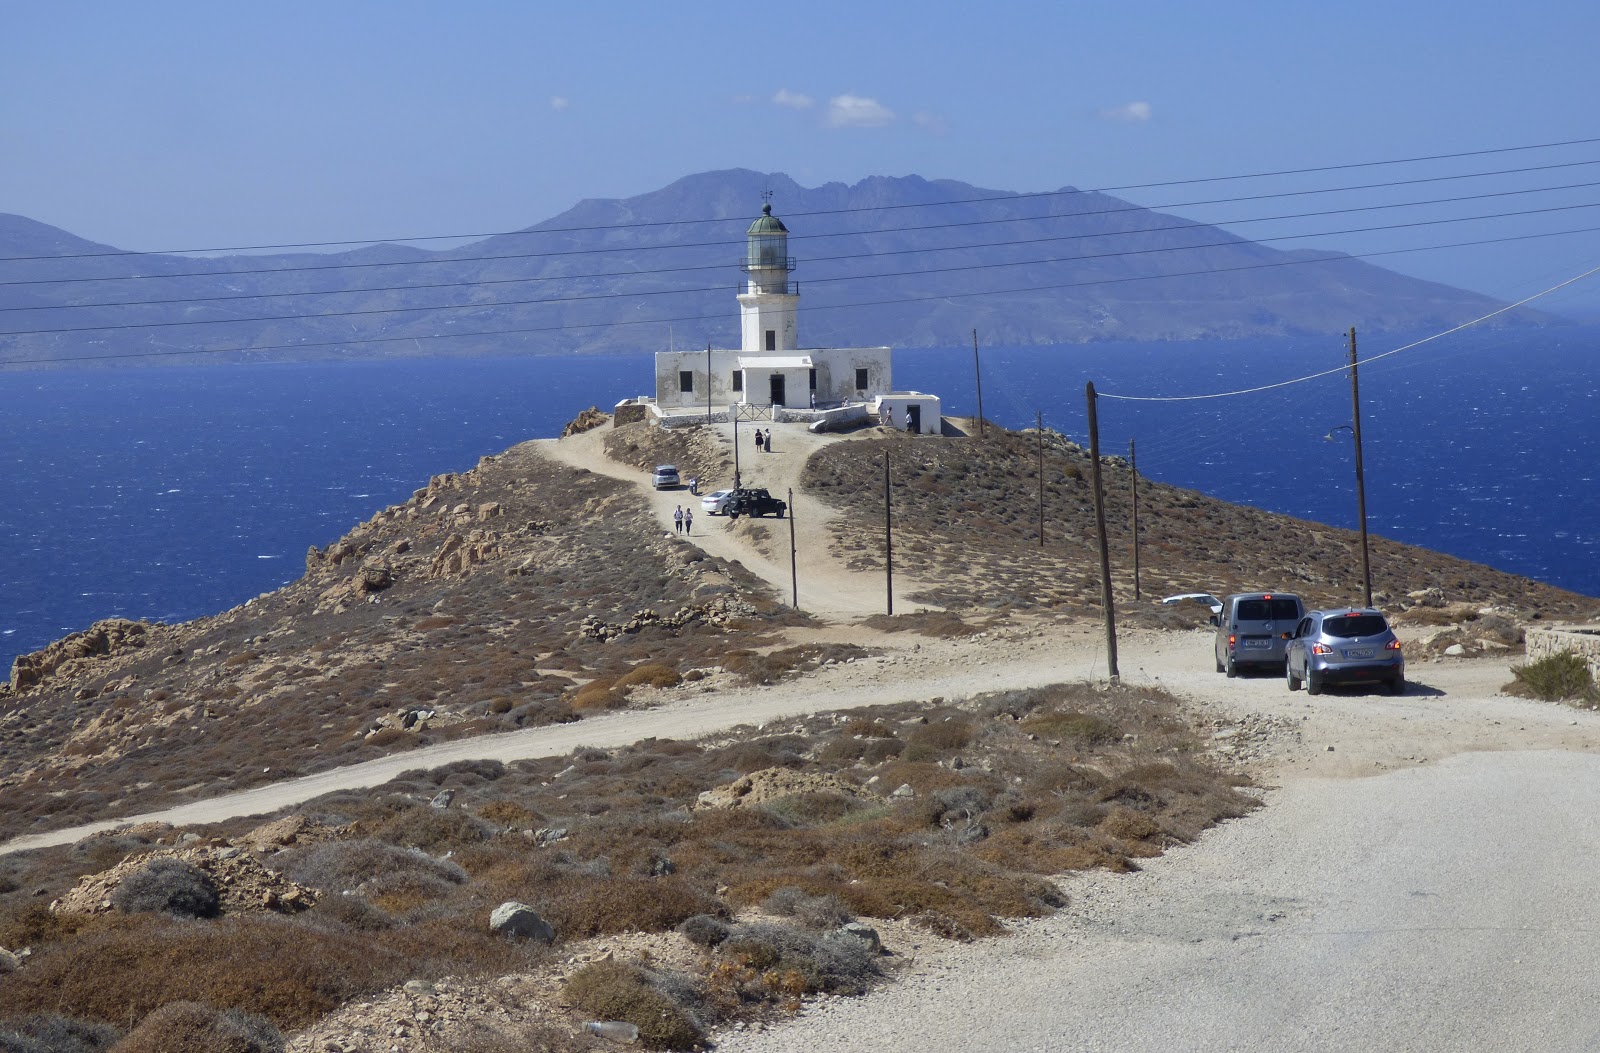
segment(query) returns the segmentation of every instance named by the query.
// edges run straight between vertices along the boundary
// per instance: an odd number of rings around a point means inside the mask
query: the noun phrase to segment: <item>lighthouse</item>
[[[768,203],[747,230],[745,255],[739,266],[746,277],[745,289],[737,296],[741,315],[741,351],[748,355],[792,351],[798,347],[797,332],[798,283],[789,279],[796,265],[788,249],[788,230]]]

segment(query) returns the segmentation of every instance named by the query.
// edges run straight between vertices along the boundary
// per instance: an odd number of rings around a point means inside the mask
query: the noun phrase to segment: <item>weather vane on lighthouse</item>
[[[762,190],[761,194],[764,204],[770,204],[771,201],[774,195],[774,191],[769,186]]]

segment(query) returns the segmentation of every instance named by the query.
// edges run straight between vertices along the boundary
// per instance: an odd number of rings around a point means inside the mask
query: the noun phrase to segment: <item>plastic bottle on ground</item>
[[[586,1031],[597,1036],[626,1043],[636,1043],[639,1035],[638,1027],[633,1024],[621,1021],[588,1021],[584,1026]]]

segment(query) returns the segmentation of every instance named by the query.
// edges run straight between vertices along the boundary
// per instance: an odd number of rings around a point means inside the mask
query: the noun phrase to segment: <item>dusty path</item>
[[[741,482],[747,486],[765,487],[774,497],[788,501],[790,489],[801,608],[828,621],[852,620],[886,611],[886,588],[883,574],[849,570],[832,552],[833,524],[838,511],[803,492],[798,481],[809,456],[831,442],[865,440],[811,432],[801,424],[771,424],[776,453],[756,453],[751,425],[739,426]],[[604,452],[605,427],[564,439],[540,441],[539,450],[556,461],[628,482],[649,504],[666,532],[672,533],[674,507],[691,504],[694,510],[693,531],[687,540],[713,556],[739,561],[787,600],[792,594],[789,520],[741,518],[737,520],[702,514],[698,498],[686,489],[655,491],[646,472],[610,459]],[[896,574],[895,611],[911,611],[921,606],[908,598],[926,585]],[[719,423],[711,428],[731,450],[733,426]],[[701,485],[701,495],[731,485],[731,478]]]
[[[728,1053],[809,1051],[1124,1050],[1586,1050],[1600,1048],[1600,1007],[1582,985],[1600,952],[1600,929],[1586,917],[1600,890],[1600,715],[1498,695],[1509,674],[1503,659],[1413,665],[1406,696],[1289,693],[1279,677],[1228,679],[1213,673],[1209,634],[1131,632],[1118,641],[1124,681],[1162,686],[1190,700],[1212,727],[1214,748],[1256,772],[1269,806],[1148,864],[1138,875],[1075,874],[1064,880],[1072,904],[1057,916],[1020,926],[1015,937],[965,946],[896,948],[910,962],[900,982],[867,998],[820,1003],[772,1031],[715,1036]],[[1100,630],[1024,624],[956,641],[863,631],[849,623],[880,608],[882,579],[845,570],[827,553],[828,510],[797,495],[799,536],[808,574],[802,603],[834,623],[808,633],[868,640],[883,656],[819,670],[800,681],[763,688],[740,687],[724,677],[663,693],[652,708],[440,746],[156,813],[12,841],[0,853],[65,842],[129,821],[205,822],[276,810],[334,790],[375,785],[404,770],[471,758],[514,759],[562,754],[580,745],[617,746],[648,736],[688,738],[743,724],[772,725],[811,711],[1096,678],[1105,670]],[[788,588],[787,522],[726,525],[697,515],[694,544],[744,564],[783,592]],[[610,463],[595,435],[548,445],[553,457],[641,485],[664,524],[683,494],[654,494],[637,472]],[[779,433],[779,453],[766,455],[759,480],[775,492],[793,485],[811,437]]]

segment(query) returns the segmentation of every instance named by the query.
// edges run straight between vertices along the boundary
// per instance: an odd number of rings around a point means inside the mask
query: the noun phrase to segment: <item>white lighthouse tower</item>
[[[798,347],[797,329],[798,285],[788,277],[795,268],[795,259],[788,254],[788,230],[767,203],[762,214],[748,227],[746,253],[739,267],[747,277],[746,290],[737,296],[741,313],[741,352],[752,355],[791,352]]]

